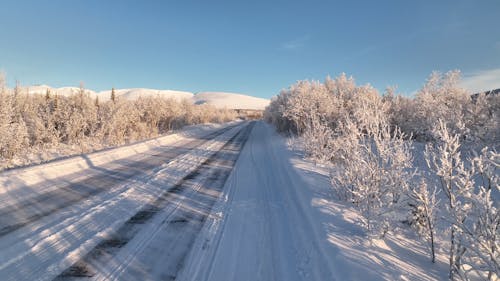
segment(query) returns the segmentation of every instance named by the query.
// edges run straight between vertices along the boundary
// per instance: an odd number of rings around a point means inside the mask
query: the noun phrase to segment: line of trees
[[[500,156],[494,148],[500,143],[500,95],[482,95],[472,99],[470,93],[458,86],[460,76],[458,71],[452,71],[445,74],[434,72],[414,98],[395,95],[393,88],[381,95],[372,86],[359,86],[344,74],[334,79],[327,77],[323,83],[316,81],[300,81],[280,93],[271,103],[264,113],[266,120],[275,125],[279,131],[298,135],[307,156],[319,161],[332,164],[331,184],[339,198],[353,204],[363,219],[363,224],[370,236],[381,237],[398,227],[410,226],[428,243],[430,257],[434,263],[437,231],[448,233],[450,278],[468,280],[472,276],[495,281],[500,272],[500,225],[499,202],[492,197],[492,192],[498,195],[500,179]],[[480,143],[478,153],[472,153],[472,143]],[[414,158],[425,159],[424,167],[419,167]],[[463,156],[464,146],[468,148],[469,157]]]
[[[13,89],[6,88],[4,79],[0,76],[0,169],[18,164],[27,164],[28,159],[27,155],[45,151],[49,149],[60,150],[64,155],[63,148],[71,147],[70,153],[77,153],[88,152],[99,148],[123,144],[154,137],[167,132],[187,125],[212,122],[216,123],[227,122],[236,118],[236,112],[226,109],[218,109],[210,105],[195,105],[188,101],[182,101],[161,97],[142,97],[135,100],[128,100],[117,97],[113,90],[109,101],[101,102],[98,97],[92,99],[82,86],[77,94],[69,96],[59,96],[51,93],[48,89],[45,95],[31,94],[18,85]]]

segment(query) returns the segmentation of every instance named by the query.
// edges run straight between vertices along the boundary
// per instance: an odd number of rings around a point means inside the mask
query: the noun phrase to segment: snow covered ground
[[[384,240],[369,240],[359,224],[359,217],[351,207],[336,200],[330,191],[327,169],[316,166],[288,148],[285,139],[276,133],[273,127],[263,122],[243,123],[191,134],[158,144],[149,143],[148,148],[115,160],[87,165],[98,158],[91,155],[83,162],[76,158],[68,162],[68,172],[63,165],[51,170],[52,163],[28,168],[23,177],[23,169],[2,173],[2,192],[0,196],[0,277],[4,280],[166,280],[447,280],[447,261],[439,254],[436,264],[432,264],[423,245],[398,235],[391,235]],[[60,174],[48,179],[52,173]]]

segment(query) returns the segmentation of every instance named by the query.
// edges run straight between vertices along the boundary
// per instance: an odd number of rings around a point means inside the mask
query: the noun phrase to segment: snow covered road
[[[176,187],[185,177],[190,175],[238,135],[249,124],[243,123],[221,129],[209,134],[202,134],[191,140],[185,139],[165,147],[157,147],[146,152],[100,166],[96,166],[74,174],[70,174],[41,183],[30,189],[35,189],[39,186],[42,191],[34,196],[21,192],[16,193],[16,188],[12,188],[7,192],[2,192],[1,218],[0,255],[0,275],[2,280],[51,280],[83,257],[102,241],[107,239],[128,220],[136,215],[147,205],[161,197],[166,191]],[[15,187],[24,189],[23,185]]]
[[[388,237],[386,242],[377,240],[370,243],[361,227],[357,224],[358,215],[351,207],[336,203],[330,187],[328,171],[302,159],[287,147],[284,138],[276,133],[274,128],[263,122],[257,122],[232,172],[225,185],[223,198],[214,205],[212,212],[218,215],[208,218],[177,280],[217,281],[234,280],[340,280],[442,280],[445,264],[441,262],[431,265],[422,246],[410,244],[408,240],[399,241]]]
[[[204,235],[209,243],[193,249],[190,261],[183,271],[181,280],[333,280],[335,267],[325,251],[332,246],[325,247],[326,240],[317,229],[322,226],[315,224],[309,198],[302,195],[305,184],[288,161],[287,153],[281,137],[277,135],[269,125],[259,122],[255,127],[225,187],[227,202],[219,206],[219,212],[225,216],[222,220],[213,220],[211,225],[207,224]]]

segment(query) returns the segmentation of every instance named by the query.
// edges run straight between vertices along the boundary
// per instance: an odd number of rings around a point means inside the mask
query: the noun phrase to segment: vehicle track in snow
[[[253,121],[234,136],[217,152],[205,161],[197,168],[182,179],[179,183],[167,190],[157,198],[147,204],[115,231],[103,240],[81,259],[76,262],[60,274],[55,280],[111,280],[115,279],[130,280],[175,280],[177,272],[182,268],[183,262],[203,224],[207,217],[211,215],[212,206],[219,198],[223,187],[236,162],[241,151],[254,125]]]
[[[116,160],[101,167],[94,166],[90,162],[91,169],[97,172],[90,176],[85,177],[85,171],[72,177],[82,177],[77,181],[73,181],[69,179],[65,182],[58,179],[49,181],[57,187],[50,190],[35,197],[10,205],[4,206],[0,208],[0,237],[12,232],[26,225],[49,215],[63,208],[76,203],[129,180],[146,176],[152,172],[155,167],[167,163],[175,158],[192,150],[235,127],[235,124],[214,132],[200,138],[173,146],[155,148],[151,154],[142,153],[126,159]]]
[[[2,280],[51,280],[84,256],[103,240],[107,238],[144,207],[148,203],[153,202],[167,190],[175,186],[184,178],[219,151],[229,140],[242,131],[249,123],[245,122],[237,125],[168,162],[158,165],[149,174],[139,177],[133,177],[86,199],[61,209],[0,237],[0,275]],[[60,179],[66,181],[77,181],[71,174]],[[188,141],[179,141],[174,144],[179,146]],[[163,148],[165,146],[154,146]]]

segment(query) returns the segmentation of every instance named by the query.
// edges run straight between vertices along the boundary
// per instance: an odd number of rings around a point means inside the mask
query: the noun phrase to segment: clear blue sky
[[[193,91],[232,91],[263,97],[271,97],[297,80],[306,79],[322,80],[329,74],[333,77],[343,72],[353,76],[360,83],[369,83],[382,90],[389,85],[398,85],[401,92],[410,93],[420,87],[432,70],[461,69],[466,76],[476,76],[500,69],[500,0],[386,1],[235,1],[144,1],[68,0],[8,1],[0,0],[0,69],[6,74],[10,87],[18,79],[23,85],[46,84],[56,87],[77,86],[82,80],[87,88],[98,90],[139,87]]]

